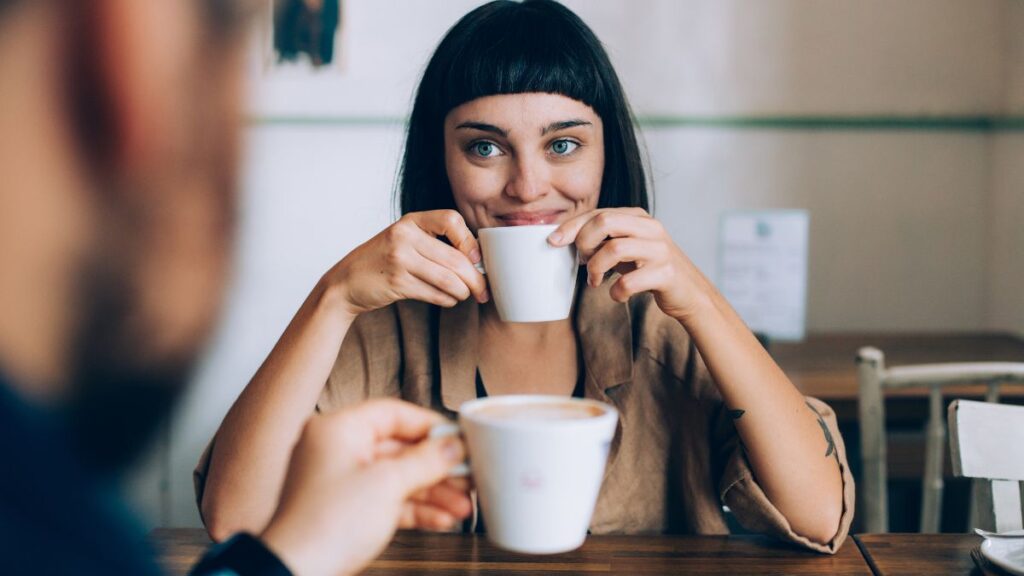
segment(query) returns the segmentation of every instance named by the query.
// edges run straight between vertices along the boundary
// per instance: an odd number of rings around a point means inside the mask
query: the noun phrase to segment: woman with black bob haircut
[[[422,77],[410,117],[399,190],[401,213],[455,208],[444,160],[443,121],[451,110],[466,102],[489,95],[535,93],[561,94],[590,106],[604,122],[605,164],[598,207],[637,207],[649,210],[646,178],[629,105],[616,73],[600,42],[593,33],[574,13],[556,2],[519,2],[505,1],[486,4],[467,15],[451,28],[437,48]]]
[[[269,520],[283,484],[288,455],[310,413],[334,411],[372,397],[395,397],[427,407],[451,419],[463,402],[485,395],[531,393],[591,398],[614,405],[621,415],[590,532],[727,534],[723,503],[744,526],[826,553],[835,552],[845,539],[853,512],[853,484],[833,413],[825,404],[800,394],[724,299],[647,210],[647,189],[629,106],[604,49],[589,28],[572,11],[550,0],[499,1],[474,9],[450,29],[431,58],[415,97],[399,186],[402,218],[344,257],[321,278],[270,355],[230,411],[196,472],[198,502],[211,533],[259,532]],[[473,265],[481,260],[475,233],[484,227],[557,224],[547,241],[554,246],[575,245],[584,267],[570,318],[554,322],[506,323],[499,320],[484,277]],[[452,480],[409,504],[408,525],[442,529],[482,529],[481,517],[465,505],[466,483]]]

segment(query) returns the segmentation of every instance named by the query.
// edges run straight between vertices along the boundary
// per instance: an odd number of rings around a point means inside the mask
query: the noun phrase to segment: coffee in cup
[[[581,404],[567,400],[563,402],[545,402],[514,404],[500,403],[480,407],[474,413],[475,417],[482,420],[493,420],[509,422],[541,422],[590,418],[601,416],[605,411],[601,408],[587,404]]]

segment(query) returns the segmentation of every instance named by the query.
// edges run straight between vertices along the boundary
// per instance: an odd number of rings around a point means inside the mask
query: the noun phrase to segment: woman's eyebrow
[[[543,136],[549,133],[566,129],[579,126],[592,126],[592,123],[588,121],[580,119],[573,119],[569,120],[554,122],[542,129],[541,134]]]
[[[508,131],[493,125],[480,122],[468,121],[459,124],[455,129],[472,129],[496,134],[504,138],[508,138]]]

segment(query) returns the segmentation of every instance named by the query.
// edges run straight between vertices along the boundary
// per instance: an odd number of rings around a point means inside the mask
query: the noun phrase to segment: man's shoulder
[[[80,467],[62,436],[55,416],[24,401],[0,379],[0,451],[4,456],[4,473],[0,474],[0,552],[4,560],[4,574],[158,574],[158,570],[152,562],[149,548],[113,492],[102,489],[100,484]]]

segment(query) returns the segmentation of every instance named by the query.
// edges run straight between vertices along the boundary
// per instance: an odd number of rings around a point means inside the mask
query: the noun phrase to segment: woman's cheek
[[[561,189],[563,194],[575,203],[584,207],[596,207],[600,193],[602,180],[600,171],[595,175],[589,170],[579,170],[575,171],[569,170],[563,176]]]
[[[462,202],[469,204],[475,204],[488,201],[501,195],[506,181],[498,169],[469,166],[458,168],[455,172],[450,174],[449,178],[455,198],[457,203]]]

